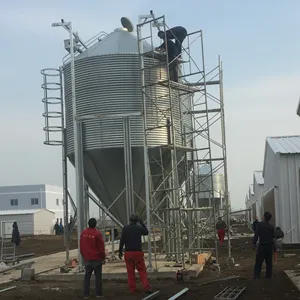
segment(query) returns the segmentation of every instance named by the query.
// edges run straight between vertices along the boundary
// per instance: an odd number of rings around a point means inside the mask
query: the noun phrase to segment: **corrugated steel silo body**
[[[211,194],[208,192],[211,191],[211,176],[210,174],[206,175],[205,174],[203,175],[199,175],[198,178],[197,192],[198,198],[198,203],[199,207],[208,207],[210,202]],[[213,174],[214,199],[216,206],[221,206],[221,199],[224,198],[220,195],[224,194],[225,187],[224,180],[224,175],[222,174]]]
[[[123,30],[119,30],[110,34],[104,39],[76,57],[75,65],[77,116],[84,116],[92,114],[99,114],[103,115],[142,112],[142,100],[138,43],[135,36]],[[83,142],[85,178],[90,187],[100,200],[108,207],[122,191],[125,187],[124,162],[124,134],[122,118],[103,118],[99,119],[86,120],[82,123],[83,129]],[[159,156],[159,149],[155,147],[168,144],[168,128],[164,127],[167,123],[167,118],[170,114],[170,107],[168,93],[168,88],[161,85],[156,85],[146,92],[153,95],[152,99],[147,99],[147,127],[162,127],[149,131],[147,140],[149,147],[153,147],[150,151],[154,156]],[[144,200],[143,131],[143,123],[142,116],[132,117],[130,122],[132,153],[134,192]],[[70,67],[68,63],[64,70],[67,132],[67,154],[72,163],[74,162],[74,153]],[[126,223],[126,213],[125,194],[112,206],[111,211],[122,223]],[[145,77],[146,84],[155,80],[166,79],[166,70],[162,68],[148,68]],[[173,98],[175,110],[175,123],[180,129],[180,114],[178,93],[173,91]],[[142,201],[135,197],[134,205],[136,213],[140,213],[146,208]],[[167,168],[170,163],[170,151],[164,151],[164,167]],[[157,174],[161,173],[158,165],[152,165],[151,174]],[[177,142],[182,146],[181,134],[177,134]],[[151,58],[145,58],[145,66],[152,63]],[[160,183],[163,178],[158,178],[156,184]],[[145,50],[150,47],[145,43]]]

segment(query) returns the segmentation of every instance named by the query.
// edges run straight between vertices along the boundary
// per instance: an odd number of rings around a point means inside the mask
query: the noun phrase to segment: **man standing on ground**
[[[19,255],[19,248],[18,248],[21,242],[20,234],[19,231],[18,227],[17,222],[14,222],[12,228],[13,226],[12,237],[11,241],[14,245],[15,249],[15,256]]]
[[[257,224],[259,223],[258,218],[259,217],[256,217],[252,224],[252,229],[254,233],[256,232]]]
[[[123,227],[120,241],[119,250],[119,258],[122,259],[123,253],[123,248],[125,244],[125,259],[126,267],[128,275],[128,282],[129,288],[131,292],[136,292],[136,287],[135,268],[138,270],[141,282],[142,282],[144,289],[147,294],[152,294],[148,280],[146,268],[144,260],[144,254],[142,250],[142,243],[141,239],[142,235],[146,236],[149,233],[147,228],[141,219],[136,215],[132,215],[130,218],[130,224]],[[137,224],[139,222],[141,226]]]
[[[90,285],[90,281],[93,271],[95,275],[95,282],[96,298],[102,298],[102,265],[105,258],[105,248],[103,238],[101,232],[97,231],[96,228],[97,222],[95,218],[91,218],[88,223],[89,227],[82,232],[80,239],[80,250],[84,260],[85,264],[84,290],[84,295],[85,299],[89,299]]]
[[[272,258],[275,247],[274,238],[274,230],[273,226],[269,223],[272,217],[272,216],[269,212],[265,212],[263,221],[258,223],[256,229],[255,235],[253,241],[253,248],[255,248],[258,240],[259,244],[257,249],[256,260],[254,270],[254,279],[260,278],[263,261],[265,260],[266,264],[266,278],[272,278]]]
[[[225,224],[225,220],[224,222],[220,216],[218,219],[218,222],[216,224],[216,228],[220,244],[221,244],[221,246],[223,245],[225,236],[225,231],[227,227],[226,222]]]

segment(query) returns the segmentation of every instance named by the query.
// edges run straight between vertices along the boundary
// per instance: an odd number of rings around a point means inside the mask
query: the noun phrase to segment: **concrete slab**
[[[286,270],[284,271],[289,278],[298,289],[300,292],[300,271],[298,270]]]
[[[127,274],[126,269],[124,261],[107,262],[103,267],[103,280],[127,281]],[[148,277],[155,280],[160,279],[176,279],[176,273],[181,268],[173,267],[174,263],[167,261],[157,261],[157,271],[148,272]],[[74,269],[67,273],[62,273],[58,269],[36,276],[37,280],[50,281],[71,281],[78,280],[82,281],[83,273],[79,273]],[[191,278],[197,277],[203,269],[203,265],[193,265],[187,267],[183,272],[184,278],[188,280]],[[139,273],[136,271],[137,277]]]
[[[148,272],[149,279],[176,279],[176,274],[182,267],[175,267],[175,262],[165,260],[165,255],[156,255],[156,260],[153,259],[153,265],[154,271]],[[127,280],[127,273],[124,261],[119,259],[112,261],[108,261],[103,267],[103,280]],[[78,273],[77,269],[75,268],[66,273],[61,273],[59,269],[54,269],[48,272],[45,272],[36,277],[39,280],[53,281],[57,280],[61,281],[82,280],[83,273]],[[200,254],[202,263],[190,265],[186,263],[183,273],[184,279],[190,280],[189,279],[197,277],[203,269],[205,264],[211,256],[211,252]],[[145,259],[147,263],[147,254],[145,254]]]
[[[50,255],[48,255],[35,258],[31,258],[27,260],[22,261],[22,265],[25,265],[30,262],[34,261],[33,267],[35,268],[35,274],[37,275],[54,270],[58,269],[65,264],[66,252],[60,252]],[[21,278],[21,270],[15,269],[3,272],[0,276],[0,284],[8,283],[12,281],[17,280]],[[78,254],[78,249],[73,249],[75,250],[70,250],[70,258],[77,258]],[[111,245],[106,244],[105,248],[111,253]]]

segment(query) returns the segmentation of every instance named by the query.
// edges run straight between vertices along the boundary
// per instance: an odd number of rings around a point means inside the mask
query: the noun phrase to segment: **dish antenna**
[[[128,32],[133,32],[134,28],[134,27],[131,21],[126,17],[122,17],[121,20],[121,22],[122,26],[128,30]]]

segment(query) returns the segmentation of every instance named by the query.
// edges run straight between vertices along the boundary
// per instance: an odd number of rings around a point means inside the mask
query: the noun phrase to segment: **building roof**
[[[264,185],[263,171],[254,171],[254,177],[258,185]]]
[[[0,210],[0,216],[9,215],[23,215],[32,214],[45,210],[50,212],[54,214],[55,213],[51,211],[46,209],[23,209],[25,210],[20,209],[18,210]]]
[[[251,184],[249,186],[249,193],[252,195],[254,195],[254,186],[255,185]]]
[[[300,154],[300,135],[296,136],[286,136],[272,137],[268,137],[267,136],[266,141],[274,152],[274,153],[287,154]]]
[[[249,200],[249,192],[247,192],[246,195],[245,199],[245,203],[247,203]]]
[[[292,154],[300,154],[300,136],[298,135],[296,136],[286,136],[268,137],[266,138],[265,151],[264,157],[263,176],[264,176],[265,169],[266,165],[267,146],[269,145],[272,150],[275,154],[281,154],[285,155]]]

